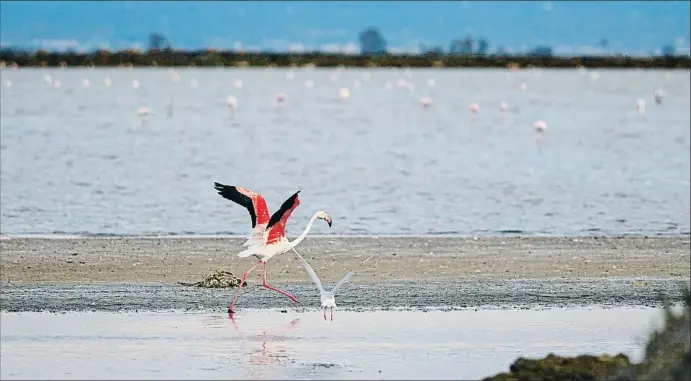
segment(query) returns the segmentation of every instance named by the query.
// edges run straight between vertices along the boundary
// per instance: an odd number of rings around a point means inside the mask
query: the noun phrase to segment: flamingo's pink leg
[[[249,273],[255,269],[262,261],[258,261],[255,265],[253,265],[250,269],[243,273],[240,284],[232,302],[228,309],[228,313],[232,315],[233,314],[235,313],[234,307],[237,299],[242,288]]]
[[[299,303],[299,302],[296,297],[289,293],[269,285],[266,280],[267,276],[267,262],[264,262],[264,269],[263,286],[268,289],[278,292],[294,301],[294,302]]]
[[[323,307],[323,315],[325,321],[326,319],[326,307]]]
[[[231,312],[229,315],[230,320],[231,320],[233,325],[237,332],[238,330],[239,332],[239,326],[238,328],[237,324],[234,319],[234,316]]]
[[[331,321],[333,321],[334,313],[334,307],[331,307]]]

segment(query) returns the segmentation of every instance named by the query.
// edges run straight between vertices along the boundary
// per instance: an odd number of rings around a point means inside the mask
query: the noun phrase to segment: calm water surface
[[[573,70],[510,71],[502,70],[344,70],[297,70],[291,78],[287,69],[178,69],[181,80],[175,83],[168,69],[24,69],[2,71],[0,131],[2,234],[57,233],[118,234],[248,234],[250,221],[245,210],[217,196],[212,182],[243,185],[264,195],[272,211],[299,188],[303,204],[294,212],[288,234],[297,234],[315,211],[325,209],[334,219],[333,229],[318,223],[313,234],[528,234],[551,235],[594,234],[688,234],[690,217],[690,142],[689,71],[600,71],[597,79]],[[145,105],[156,112],[143,127],[136,110]],[[231,118],[225,101],[230,94],[238,99],[238,109]],[[532,129],[536,120],[548,122],[548,133],[539,136]],[[652,100],[656,88],[663,88],[668,95],[660,106]],[[648,101],[645,118],[638,114],[635,101],[640,97]],[[477,119],[471,119],[468,104],[476,101],[481,108]],[[340,87],[350,87],[350,100],[338,97]],[[432,107],[420,107],[421,97],[432,97]],[[510,111],[503,115],[498,108],[501,101],[509,103]],[[287,93],[286,102],[277,104],[275,94]],[[243,80],[243,88],[234,87],[235,79]],[[427,79],[436,78],[436,86],[427,86]],[[105,77],[112,79],[112,87],[104,86]],[[415,84],[400,88],[399,80]],[[140,88],[132,88],[132,80],[139,80]],[[314,81],[314,88],[304,86],[306,80]]]
[[[242,310],[233,321],[222,315],[167,313],[126,314],[102,313],[2,313],[0,372],[2,379],[355,379],[477,379],[507,370],[510,364],[519,356],[536,357],[552,352],[562,355],[624,353],[639,362],[643,354],[643,344],[649,330],[660,322],[660,310],[627,308],[595,309],[513,310],[490,310],[442,312],[379,311],[363,312],[336,311],[335,321],[324,321],[320,311],[283,314],[273,310]]]

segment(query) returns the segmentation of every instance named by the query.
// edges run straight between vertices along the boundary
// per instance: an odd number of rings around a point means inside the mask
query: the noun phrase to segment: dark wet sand
[[[354,311],[377,310],[418,310],[515,309],[570,308],[597,306],[606,307],[661,307],[665,299],[680,300],[682,286],[690,283],[682,280],[621,278],[604,280],[522,280],[414,282],[395,282],[372,285],[346,284],[336,297],[338,310]],[[203,311],[217,313],[225,313],[236,289],[205,289],[163,284],[101,284],[89,285],[67,284],[39,284],[3,287],[0,310],[7,312],[122,311]],[[236,305],[238,311],[248,308],[273,308],[298,312],[314,309],[319,307],[319,293],[313,285],[276,285],[296,296],[301,301],[299,305],[277,293],[263,288],[260,284],[252,284],[244,290]]]
[[[689,237],[641,238],[431,238],[309,238],[299,249],[316,270],[327,289],[371,254],[380,254],[365,265],[337,297],[339,308],[350,310],[384,308],[421,309],[439,307],[448,309],[497,307],[504,308],[563,307],[596,305],[619,306],[660,306],[663,297],[677,297],[681,285],[689,283]],[[242,240],[229,238],[182,238],[38,239],[2,239],[2,311],[141,310],[203,310],[224,311],[235,289],[208,290],[176,285],[177,281],[196,281],[211,270],[223,268],[239,275],[255,261],[237,257]],[[318,294],[305,271],[299,266],[295,255],[281,255],[270,261],[268,282],[295,294],[302,301],[299,306],[278,294],[262,288],[259,271],[248,279],[249,285],[238,303],[238,308],[313,308],[318,306]]]

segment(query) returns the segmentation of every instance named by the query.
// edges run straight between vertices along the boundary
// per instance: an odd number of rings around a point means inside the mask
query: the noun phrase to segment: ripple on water
[[[24,70],[12,74],[13,87],[3,89],[0,138],[2,142],[1,233],[85,232],[91,234],[178,234],[185,230],[198,234],[247,233],[247,213],[214,195],[213,180],[243,185],[262,193],[273,210],[299,187],[304,204],[293,213],[289,229],[300,229],[315,210],[325,209],[335,221],[369,221],[361,224],[335,223],[331,229],[316,225],[313,234],[418,234],[454,231],[464,234],[588,234],[687,234],[690,229],[688,214],[691,199],[689,149],[691,116],[688,112],[689,71],[601,71],[597,84],[583,81],[575,71],[543,70],[541,75],[520,79],[529,85],[524,92],[500,70],[411,70],[413,83],[435,77],[434,107],[419,108],[419,94],[396,87],[384,89],[394,71],[369,71],[370,79],[345,102],[334,98],[342,84],[330,82],[331,69],[296,73],[319,84],[307,92],[302,81],[287,81],[284,70],[245,70],[238,72],[192,69],[180,75],[199,81],[196,91],[173,89],[167,71],[94,69],[62,71],[45,68],[44,73],[60,78],[65,87],[84,78],[110,77],[114,85],[97,92],[80,87],[55,89],[47,87],[40,71]],[[659,86],[668,74],[666,107],[649,107],[645,120],[636,116],[635,99]],[[241,78],[246,86],[237,94],[239,106],[231,121],[224,103],[228,83]],[[144,104],[162,112],[174,101],[174,117],[154,116],[142,127],[135,111]],[[531,124],[538,119],[549,121],[550,130],[537,141]],[[482,109],[475,121],[469,119],[466,98],[472,96]],[[340,74],[349,83],[363,75],[362,69]],[[512,112],[502,117],[497,105],[503,100],[512,105]],[[290,95],[278,108],[272,104],[279,91]],[[137,91],[128,85],[137,78],[143,86]],[[117,184],[126,184],[127,191],[113,192]],[[209,218],[214,212],[222,212],[223,218]],[[652,220],[674,223],[654,226]]]

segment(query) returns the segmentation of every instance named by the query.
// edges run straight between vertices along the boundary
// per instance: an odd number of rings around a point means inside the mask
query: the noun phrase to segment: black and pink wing
[[[268,223],[267,230],[268,234],[266,240],[267,245],[274,243],[280,240],[280,238],[285,236],[285,229],[288,219],[294,210],[299,206],[300,202],[298,195],[300,191],[297,192],[288,198],[281,206],[279,210],[272,215]]]
[[[245,188],[238,186],[232,186],[221,184],[215,181],[215,188],[222,197],[232,201],[246,208],[249,212],[251,218],[252,228],[252,232],[243,246],[252,246],[256,244],[263,244],[263,238],[269,222],[269,214],[267,205],[263,197],[257,193]]]

